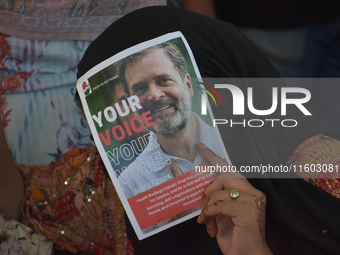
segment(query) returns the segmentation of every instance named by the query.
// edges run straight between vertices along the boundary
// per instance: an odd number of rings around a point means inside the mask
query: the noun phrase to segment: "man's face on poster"
[[[154,121],[160,118],[161,122],[151,127],[150,130],[167,137],[173,137],[187,127],[190,116],[191,108],[191,99],[192,93],[190,76],[187,74],[183,81],[178,71],[169,57],[162,49],[154,49],[133,63],[127,66],[125,76],[129,89],[131,95],[135,95],[139,97],[142,108],[140,114],[149,110]]]

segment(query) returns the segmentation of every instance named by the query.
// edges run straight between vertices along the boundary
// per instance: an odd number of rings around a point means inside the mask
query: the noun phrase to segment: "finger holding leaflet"
[[[183,173],[177,165],[173,164],[172,165],[171,163],[170,168],[173,174],[174,178],[175,178],[183,174]]]
[[[224,254],[240,254],[244,255],[251,254],[271,254],[271,253],[265,241],[264,230],[265,224],[265,197],[260,198],[242,193],[239,198],[243,197],[243,199],[238,199],[237,201],[233,201],[227,198],[216,200],[208,204],[208,205],[202,213],[209,217],[208,219],[214,218],[218,227],[218,232],[216,236],[219,246]],[[210,224],[208,224],[208,228],[211,228]]]
[[[209,208],[213,207],[222,202],[227,206],[233,207],[233,209],[238,208],[241,206],[243,211],[240,211],[241,214],[245,214],[241,222],[233,222],[233,225],[238,226],[242,226],[244,225],[249,227],[251,223],[256,222],[258,215],[258,209],[254,206],[253,202],[256,197],[255,195],[251,195],[244,192],[240,192],[242,193],[241,199],[238,198],[239,192],[235,190],[215,190],[212,194],[208,201],[206,206],[202,210],[201,214],[197,221],[201,224],[205,223],[209,233],[211,237],[215,237],[217,235],[219,228],[215,218],[216,215],[207,213]],[[228,215],[224,213],[225,216],[233,217],[236,215]],[[237,192],[237,196],[235,199],[234,193]],[[237,204],[235,202],[237,198]],[[244,208],[248,206],[250,208]],[[231,220],[234,221],[234,219]]]
[[[198,223],[205,224],[208,232],[211,237],[216,237],[220,248],[224,254],[244,255],[271,254],[265,240],[265,225],[266,197],[262,192],[254,188],[247,180],[237,173],[223,174],[223,178],[217,178],[207,186],[202,196],[202,201],[201,214],[198,219]],[[198,147],[201,155],[207,160],[210,165],[220,164],[221,165],[229,164],[223,160],[201,143]]]
[[[256,195],[260,195],[260,192],[255,189],[242,175],[237,172],[235,173],[222,173],[214,180],[207,186],[202,196],[202,208],[205,207],[208,200],[212,192],[216,190],[232,189],[236,188],[244,191],[248,193],[253,193]],[[199,144],[198,147],[199,151],[202,156],[210,165],[215,165],[226,166],[230,165],[227,162],[217,155],[203,144]]]

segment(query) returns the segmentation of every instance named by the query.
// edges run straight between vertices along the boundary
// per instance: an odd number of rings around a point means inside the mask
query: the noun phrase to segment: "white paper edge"
[[[88,107],[82,87],[83,82],[88,83],[88,78],[94,75],[105,68],[126,57],[147,48],[179,37],[182,39],[188,53],[198,80],[202,82],[201,76],[192,52],[185,38],[181,31],[169,33],[161,36],[141,43],[124,50],[109,58],[100,63],[88,71],[78,79],[76,86],[84,109],[86,118],[90,127],[92,133],[95,132],[93,135],[94,140],[100,155],[106,155],[105,150],[100,140]],[[124,193],[114,172],[108,157],[101,157],[107,169],[111,179],[122,203],[125,211],[139,240],[141,240],[158,233],[175,225],[179,224],[200,214],[200,210],[197,211],[183,217],[173,222],[167,224],[154,230],[149,233],[143,234],[132,211]],[[226,156],[226,159],[230,164],[231,162],[221,138],[220,132],[218,132],[219,140]],[[212,119],[213,114],[209,103],[208,105],[208,111]],[[203,89],[203,85],[200,85]]]

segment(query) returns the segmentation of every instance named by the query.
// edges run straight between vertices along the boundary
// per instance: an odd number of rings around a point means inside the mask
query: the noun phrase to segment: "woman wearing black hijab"
[[[79,65],[78,78],[99,63],[127,48],[170,32],[181,31],[188,43],[193,53],[202,77],[217,77],[228,78],[232,77],[253,78],[266,77],[279,78],[279,74],[258,50],[231,24],[202,16],[179,8],[159,7],[153,7],[139,10],[127,15],[114,23],[107,29],[91,44]],[[340,201],[324,191],[301,179],[296,178],[286,179],[265,179],[249,179],[251,184],[267,196],[266,238],[268,245],[273,254],[340,254],[340,222],[338,214],[340,210]],[[336,132],[312,117],[306,117],[297,110],[290,115],[299,121],[299,128],[288,128],[264,126],[256,129],[219,127],[220,132],[232,163],[237,167],[244,165],[255,165],[266,164],[277,165],[284,164],[288,157],[301,142],[319,133],[338,138]],[[127,234],[133,244],[136,254],[222,254],[214,238],[210,238],[204,226],[197,224],[197,219],[192,219],[143,240],[139,242],[127,218]],[[214,117],[224,119],[232,118],[230,95],[225,92],[219,92],[223,102],[228,102],[223,111],[214,110]],[[264,84],[263,92],[260,97],[254,99],[258,109],[267,109],[271,95],[270,84]],[[246,90],[248,84],[243,84],[242,91]]]

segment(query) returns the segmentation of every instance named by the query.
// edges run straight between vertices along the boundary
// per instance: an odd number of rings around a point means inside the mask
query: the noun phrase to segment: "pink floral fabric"
[[[137,9],[149,6],[166,4],[166,0],[73,0],[20,0],[16,1],[7,1],[1,5],[0,12],[0,31],[22,38],[37,40],[93,40],[107,27],[119,18],[128,13]]]
[[[11,77],[8,72],[6,77],[0,80],[0,96],[8,91],[13,93],[17,89],[21,89],[22,85],[22,82],[26,82],[28,78],[32,75],[34,71],[27,72],[22,70],[19,66],[23,63],[20,59],[8,56],[11,50],[11,47],[7,38],[11,37],[0,32],[0,68],[7,70],[10,69],[10,62],[15,63],[15,69],[11,69]],[[4,127],[6,127],[10,121],[9,117],[11,110],[7,110],[7,99],[4,95],[0,100],[0,112]]]
[[[17,162],[24,163],[28,165],[47,164],[57,159],[68,150],[75,148],[93,146],[87,124],[74,100],[77,66],[90,42],[68,41],[38,41],[21,39],[0,33],[0,114],[5,130],[6,137],[14,158]]]

